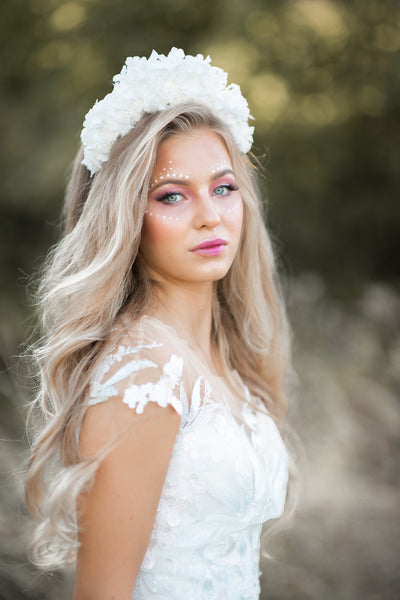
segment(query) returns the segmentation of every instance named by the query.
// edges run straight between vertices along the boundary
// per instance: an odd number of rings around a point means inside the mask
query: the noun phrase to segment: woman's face
[[[196,283],[216,281],[224,277],[233,262],[239,243],[243,217],[243,207],[229,155],[221,137],[209,129],[199,129],[191,133],[169,137],[160,144],[150,186],[147,209],[142,230],[141,253],[155,280],[179,283]]]

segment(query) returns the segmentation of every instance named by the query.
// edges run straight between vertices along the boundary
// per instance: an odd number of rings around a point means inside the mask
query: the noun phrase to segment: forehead
[[[231,167],[231,160],[224,141],[220,136],[211,130],[205,129],[198,129],[189,134],[182,134],[174,135],[162,141],[158,149],[155,166],[153,173],[155,176],[163,170],[172,169],[176,171],[185,172],[193,171],[200,167],[207,169],[211,172],[217,169]]]

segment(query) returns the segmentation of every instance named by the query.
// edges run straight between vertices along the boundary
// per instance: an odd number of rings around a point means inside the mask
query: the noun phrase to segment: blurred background
[[[0,600],[71,598],[72,573],[39,574],[26,560],[27,537],[30,526],[22,494],[22,474],[27,445],[24,426],[27,389],[16,360],[34,314],[26,293],[27,281],[59,234],[59,217],[67,171],[77,148],[84,115],[95,101],[110,91],[112,76],[120,70],[127,55],[149,55],[152,49],[166,53],[174,45],[190,53],[210,54],[214,64],[228,71],[231,81],[240,84],[255,118],[256,134],[254,150],[264,166],[263,189],[268,202],[268,218],[280,261],[293,332],[294,359],[300,385],[292,403],[291,422],[306,449],[299,506],[291,527],[271,540],[268,549],[273,558],[262,563],[262,599],[382,600],[400,598],[400,516],[399,512],[400,388],[400,210],[399,195],[400,171],[400,3],[396,0],[169,0],[8,0],[1,5],[1,149],[2,175],[0,179],[1,360],[0,489]]]

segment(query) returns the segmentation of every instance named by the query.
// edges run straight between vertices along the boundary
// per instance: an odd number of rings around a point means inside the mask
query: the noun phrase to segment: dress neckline
[[[252,431],[253,429],[243,414],[243,410],[245,406],[254,407],[250,402],[245,400],[239,392],[241,387],[246,397],[250,393],[239,372],[235,369],[231,369],[227,368],[227,373],[225,376],[215,374],[208,365],[206,361],[196,348],[185,339],[179,335],[175,327],[166,323],[154,315],[144,314],[138,318],[136,322],[139,326],[145,321],[151,322],[165,330],[183,347],[185,351],[193,355],[195,360],[206,370],[206,374],[202,374],[202,378],[209,383],[216,393],[219,387],[223,386],[235,400],[233,406],[228,400],[224,392],[220,388],[222,403],[238,430],[243,430],[243,425]],[[266,407],[263,405],[262,413],[274,421]],[[242,431],[250,445],[253,445],[246,431]],[[124,318],[126,329],[129,329],[129,323]],[[235,410],[234,405],[238,411],[237,419],[234,415]],[[214,388],[212,383],[213,379],[218,387]]]
[[[128,316],[124,315],[119,323],[127,333],[130,327],[135,324],[141,326],[146,321],[161,328],[173,338],[174,340],[178,342],[184,352],[192,356],[195,361],[199,364],[204,372],[203,377],[211,386],[215,391],[219,389],[220,394],[225,397],[232,396],[233,403],[237,405],[237,409],[241,414],[242,404],[245,401],[242,396],[249,392],[239,372],[235,369],[227,369],[226,375],[219,375],[214,373],[204,358],[192,344],[178,334],[175,327],[166,323],[159,318],[151,314],[142,314],[134,323],[130,322]],[[233,404],[230,410],[233,410]],[[239,391],[242,390],[243,394]]]

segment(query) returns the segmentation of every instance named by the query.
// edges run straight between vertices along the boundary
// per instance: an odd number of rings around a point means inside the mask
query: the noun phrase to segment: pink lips
[[[210,240],[206,240],[192,249],[190,250],[195,254],[206,256],[215,256],[221,253],[224,247],[228,243],[223,239],[215,238]]]

